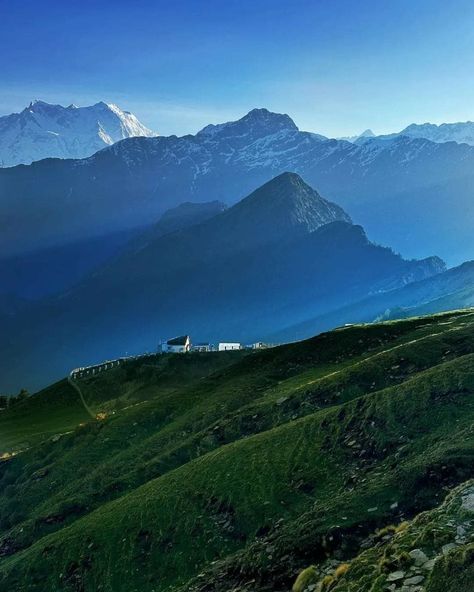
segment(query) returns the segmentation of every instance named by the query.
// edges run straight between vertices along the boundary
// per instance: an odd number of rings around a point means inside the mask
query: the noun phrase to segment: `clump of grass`
[[[409,554],[405,551],[401,551],[400,553],[394,554],[387,553],[381,560],[380,565],[381,570],[387,572],[391,571],[402,570],[408,567],[412,564],[412,560]]]
[[[318,579],[318,575],[316,570],[314,566],[310,566],[302,571],[298,576],[292,588],[292,592],[304,592],[309,585],[316,584]]]
[[[388,525],[378,530],[375,534],[375,539],[376,541],[380,541],[385,538],[384,537],[388,536],[392,537],[395,533],[396,535],[397,529],[398,527],[394,525]]]
[[[341,563],[336,569],[334,573],[335,580],[336,579],[338,579],[342,577],[346,574],[349,569],[350,565],[347,563]]]
[[[336,580],[333,576],[329,575],[328,575],[324,577],[319,586],[318,592],[328,592],[332,589],[336,582]]]
[[[398,533],[396,534],[403,532],[408,528],[409,524],[409,522],[408,521],[404,521],[395,527],[395,533]]]

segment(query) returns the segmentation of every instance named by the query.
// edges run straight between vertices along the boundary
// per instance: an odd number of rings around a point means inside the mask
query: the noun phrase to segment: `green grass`
[[[249,590],[289,590],[300,571],[313,564],[317,567],[329,557],[353,559],[362,539],[378,528],[439,504],[448,488],[474,476],[474,441],[471,433],[474,414],[474,315],[459,313],[341,329],[303,342],[251,354],[167,356],[134,363],[79,383],[89,406],[109,413],[105,422],[87,419],[76,392],[64,381],[32,397],[16,409],[0,413],[3,446],[19,447],[27,441],[27,449],[0,466],[0,588],[24,591],[97,591],[226,590],[251,582]],[[32,423],[42,426],[33,432]]]
[[[90,419],[77,394],[68,384],[65,379],[25,401],[0,412],[0,455],[26,449],[52,436],[73,430],[80,423]]]
[[[218,355],[194,353],[187,356],[152,356],[140,361],[132,361],[119,368],[103,373],[99,376],[76,381],[82,391],[86,404],[86,408],[75,389],[63,380],[41,391],[20,404],[0,412],[0,454],[26,449],[53,435],[69,432],[80,424],[91,419],[87,409],[91,409],[93,415],[103,411],[111,413],[145,402],[149,398],[155,398],[169,395],[181,389],[190,383],[205,377],[219,369],[224,368],[245,356],[247,352],[224,352]]]

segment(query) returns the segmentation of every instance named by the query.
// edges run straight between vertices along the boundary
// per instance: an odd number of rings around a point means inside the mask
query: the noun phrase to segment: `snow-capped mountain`
[[[411,124],[399,132],[380,135],[376,135],[369,129],[357,136],[340,137],[339,140],[345,140],[353,143],[362,144],[366,143],[366,141],[375,139],[381,142],[398,138],[404,136],[409,138],[424,139],[437,143],[453,142],[469,144],[474,146],[474,122],[468,121],[467,122],[449,123],[443,123],[439,125],[429,123],[417,124]]]
[[[369,129],[358,135],[341,137],[336,138],[339,140],[344,140],[353,143],[363,144],[368,140],[377,139],[381,141],[390,140],[403,136],[411,138],[424,139],[437,143],[453,142],[460,143],[465,143],[474,146],[474,122],[468,121],[467,122],[449,123],[443,123],[439,125],[429,123],[417,124],[411,124],[399,132],[381,135],[375,135],[373,131]]]
[[[272,113],[264,109],[255,109],[237,121],[207,127],[195,135],[125,139],[82,160],[49,160],[22,167],[0,169],[0,219],[3,223],[0,239],[0,250],[8,255],[51,245],[94,237],[147,225],[165,211],[185,201],[202,202],[213,200],[227,201],[231,205],[273,177],[286,171],[296,172],[330,199],[340,204],[357,223],[361,223],[377,243],[390,245],[406,256],[421,258],[436,252],[452,265],[473,257],[472,236],[474,169],[474,147],[453,142],[441,143],[405,136],[365,138],[353,143],[331,139],[300,130],[287,115]]]
[[[466,143],[474,146],[474,122],[469,122],[449,123],[445,123],[438,125],[429,123],[419,124],[412,124],[407,127],[397,134],[415,138],[423,138],[438,143],[448,142],[453,141],[459,143]]]
[[[19,164],[29,164],[35,161],[50,157],[67,158],[85,158],[103,148],[123,139],[138,136],[150,137],[156,135],[139,122],[133,114],[121,110],[117,105],[100,102],[91,106],[83,107],[54,105],[41,101],[34,101],[22,112],[0,117],[0,167],[10,167]]]

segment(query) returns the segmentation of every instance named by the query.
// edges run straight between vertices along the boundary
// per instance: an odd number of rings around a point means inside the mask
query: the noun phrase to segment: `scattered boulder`
[[[429,560],[421,567],[425,570],[430,571],[434,568],[435,560],[436,559],[431,559]]]
[[[388,575],[387,580],[389,582],[395,582],[401,580],[405,578],[406,572],[404,571],[399,570],[391,573]]]
[[[470,512],[474,512],[474,491],[468,493],[462,497],[462,501],[461,505],[462,509],[466,510]]]
[[[420,575],[418,575],[405,579],[404,581],[404,585],[407,586],[414,586],[419,584],[424,580],[424,576]]]
[[[425,564],[428,560],[428,558],[424,552],[420,549],[414,549],[408,553],[410,556],[414,561],[415,566],[421,566]]]
[[[448,543],[448,544],[443,545],[442,550],[442,554],[444,555],[448,554],[451,551],[456,548],[456,544],[452,543]]]

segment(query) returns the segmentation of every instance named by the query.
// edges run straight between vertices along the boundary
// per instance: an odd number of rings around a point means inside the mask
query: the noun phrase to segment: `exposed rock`
[[[462,509],[466,510],[470,512],[474,512],[474,492],[469,492],[468,494],[462,497],[462,503],[461,505]]]
[[[388,583],[389,582],[393,582],[401,580],[405,577],[406,573],[405,571],[396,571],[389,574],[387,578]]]
[[[447,544],[443,545],[442,550],[442,554],[445,555],[449,553],[451,551],[456,548],[456,544],[452,543]]]
[[[420,549],[414,549],[408,553],[410,556],[414,561],[415,566],[421,566],[425,564],[428,560],[428,558],[424,552]]]
[[[435,559],[431,559],[429,560],[421,567],[425,570],[431,571],[434,567],[435,561]]]
[[[405,581],[404,579],[404,585],[408,586],[412,586],[420,584],[424,579],[424,576],[420,575],[416,576],[414,576],[406,579]]]

